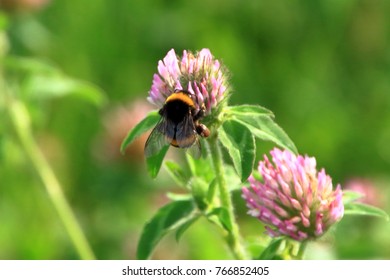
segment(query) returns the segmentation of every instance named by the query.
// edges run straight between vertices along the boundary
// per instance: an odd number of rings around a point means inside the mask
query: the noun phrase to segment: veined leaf
[[[132,143],[135,139],[147,131],[155,126],[161,117],[158,113],[157,111],[152,111],[154,112],[151,112],[140,122],[131,130],[123,141],[121,145],[121,151],[123,154],[125,150],[128,145]]]
[[[236,121],[232,120],[227,120],[229,121],[225,121],[218,131],[219,135],[219,139],[222,144],[227,150],[231,158],[236,171],[241,180],[241,181],[245,181],[248,177],[252,171],[255,157],[255,143],[254,138],[251,132],[247,127]]]
[[[159,209],[153,218],[144,226],[138,246],[137,251],[137,259],[143,260],[148,259],[160,240],[168,233],[176,229],[190,220],[193,219],[192,212],[193,214],[195,208],[193,202],[189,200],[185,200],[183,201],[175,201],[170,203]]]
[[[363,215],[374,216],[386,219],[388,222],[389,218],[389,215],[384,211],[383,210],[373,206],[362,203],[350,203],[344,205],[344,214],[347,215]]]
[[[297,154],[297,149],[292,141],[284,131],[281,127],[280,127],[272,120],[270,116],[264,115],[251,116],[247,115],[238,115],[231,118],[238,122],[247,127],[254,136],[262,140],[270,141],[281,147],[288,149],[293,152]]]

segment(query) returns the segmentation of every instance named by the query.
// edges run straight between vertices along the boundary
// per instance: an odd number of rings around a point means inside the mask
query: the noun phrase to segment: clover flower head
[[[329,228],[333,224],[340,220],[344,213],[344,206],[342,202],[342,192],[339,184],[333,191],[332,179],[326,174],[324,168],[317,172],[315,158],[306,156],[296,155],[287,150],[282,151],[276,148],[271,151],[272,163],[265,155],[263,161],[259,162],[258,170],[262,176],[263,183],[251,176],[249,177],[250,188],[243,188],[243,197],[246,201],[249,209],[248,213],[266,224],[266,231],[271,237],[282,236],[287,236],[299,241],[310,239],[314,239],[324,234]]]
[[[176,90],[185,90],[196,96],[196,106],[205,108],[206,115],[210,114],[211,110],[219,104],[227,95],[229,87],[228,86],[226,69],[222,66],[220,62],[214,58],[209,49],[204,49],[194,54],[192,52],[184,50],[182,57],[178,57],[172,48],[163,59],[158,62],[158,73],[154,73],[152,86],[149,92],[148,101],[160,107],[164,105],[166,99]]]

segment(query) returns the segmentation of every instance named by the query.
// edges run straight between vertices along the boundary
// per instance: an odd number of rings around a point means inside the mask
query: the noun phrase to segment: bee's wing
[[[194,123],[191,117],[191,115],[189,115],[184,118],[184,120],[177,125],[176,135],[176,139],[177,145],[181,148],[188,148],[188,150],[193,157],[198,158],[200,157],[201,153],[201,149],[200,142],[197,136]]]
[[[146,157],[150,157],[158,153],[164,147],[170,145],[170,142],[168,138],[165,133],[167,125],[165,119],[162,117],[159,122],[152,131],[149,136],[145,144],[144,152],[145,156]]]
[[[200,158],[201,154],[202,154],[201,145],[200,141],[198,137],[196,137],[196,139],[194,143],[191,147],[187,148],[189,149],[187,150],[192,157],[197,159]]]
[[[196,133],[195,128],[191,115],[187,115],[189,116],[184,117],[183,121],[178,124],[177,125],[175,139],[177,141],[177,145],[181,148],[187,148],[191,147],[196,140]]]

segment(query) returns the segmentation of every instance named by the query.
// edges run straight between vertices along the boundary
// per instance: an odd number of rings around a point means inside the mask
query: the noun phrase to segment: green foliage
[[[121,145],[121,151],[123,154],[127,146],[131,144],[133,141],[144,133],[152,128],[156,125],[158,121],[161,117],[158,113],[159,112],[151,112],[129,132],[126,137],[123,141]]]
[[[218,131],[219,138],[221,143],[228,151],[231,158],[236,171],[238,175],[241,179],[241,181],[245,181],[248,177],[252,171],[253,166],[255,157],[255,141],[251,131],[244,126],[237,122],[233,121],[225,121]]]
[[[77,97],[90,103],[99,106],[104,104],[106,100],[102,90],[90,83],[72,78],[62,73],[59,69],[52,65],[41,60],[31,58],[17,57],[10,56],[5,59],[4,64],[5,73],[10,76],[14,83],[17,82],[20,89],[20,94],[26,101],[45,100],[52,98],[64,97],[69,95]]]
[[[363,197],[364,197],[364,195],[360,193],[346,190],[343,190],[343,203],[344,205],[352,203],[357,200]]]
[[[216,216],[219,223],[216,223],[221,226],[229,232],[231,232],[233,227],[233,226],[229,217],[229,214],[227,209],[223,207],[217,207],[208,213],[208,218],[212,219],[214,215],[215,216]]]
[[[64,186],[99,259],[134,259],[135,255],[129,241],[138,238],[138,231],[154,206],[157,192],[177,191],[176,185],[185,187],[194,173],[180,163],[182,174],[175,167],[167,173],[159,172],[159,180],[150,180],[144,169],[145,162],[132,154],[123,157],[111,156],[119,149],[112,139],[120,129],[118,120],[110,120],[108,126],[117,130],[106,131],[107,113],[138,98],[145,99],[157,62],[170,48],[198,50],[206,46],[230,68],[233,87],[230,104],[261,104],[275,112],[277,122],[289,135],[301,152],[316,156],[318,165],[324,167],[334,180],[344,187],[346,179],[357,176],[372,179],[385,211],[389,211],[389,147],[390,91],[387,40],[389,1],[328,1],[314,6],[310,0],[292,4],[288,1],[197,1],[135,1],[119,0],[115,1],[52,1],[46,8],[34,13],[28,11],[8,17],[2,9],[0,16],[0,30],[7,30],[9,42],[0,37],[0,55],[4,49],[18,59],[29,57],[44,64],[37,81],[45,75],[64,78],[75,77],[74,81],[89,81],[106,91],[106,99],[106,111],[96,109],[77,98],[51,98],[39,100],[40,93],[35,89],[34,100],[19,93],[31,116],[33,133]],[[64,231],[23,154],[4,115],[1,111],[0,131],[1,223],[0,242],[2,259],[78,259]],[[322,241],[321,248],[329,251],[325,258],[364,259],[390,259],[389,223],[370,217],[353,217],[346,215],[330,238]],[[192,248],[185,253],[185,258],[228,259],[220,237],[215,238],[202,217],[190,224],[186,235],[179,234],[183,247]],[[248,218],[238,197],[236,214],[247,235],[263,236],[258,222]],[[206,172],[209,185],[208,202],[217,200],[218,188],[211,164],[201,159],[195,174]],[[19,70],[8,64],[7,82],[15,89],[23,89],[20,83],[29,83],[29,70]],[[225,175],[231,191],[240,189],[243,185],[235,167],[226,166]],[[159,257],[176,258],[167,240],[159,249]],[[267,152],[273,143],[260,142],[256,149],[258,155]],[[240,109],[232,105],[233,116],[254,112],[251,108]],[[170,199],[189,199],[189,194],[171,194]],[[40,126],[37,112],[48,119]],[[253,132],[251,124],[258,126],[259,122],[250,120],[246,127]],[[173,182],[166,177],[174,172],[177,177]],[[20,66],[28,68],[31,62],[26,59]],[[207,146],[202,139],[203,152],[208,152]],[[5,99],[0,91],[0,108]]]
[[[270,141],[283,148],[288,149],[297,154],[297,150],[292,140],[288,136],[273,120],[273,116],[271,112],[264,108],[259,106],[249,105],[240,105],[237,109],[233,109],[227,110],[228,118],[237,122],[243,125],[248,128],[251,133],[256,137],[262,140]],[[237,115],[234,113],[238,111]]]
[[[201,177],[191,177],[193,178],[189,181],[189,185],[190,185],[193,198],[198,208],[202,211],[206,209],[208,205],[208,201],[207,196],[209,185],[207,181],[206,181]]]
[[[388,222],[389,220],[389,215],[383,210],[373,206],[367,204],[361,203],[350,203],[345,205],[345,207],[344,211],[345,215],[359,215],[374,216],[386,219]]]
[[[273,114],[268,109],[255,105],[241,105],[239,106],[232,106],[225,109],[225,118],[222,122],[222,126],[218,129],[218,137],[223,146],[227,149],[237,173],[241,181],[245,181],[252,171],[256,153],[254,136],[262,140],[271,141],[280,146],[291,150],[297,152],[295,145],[287,135],[273,120]],[[146,131],[152,128],[157,122],[160,117],[155,111],[147,116],[131,130],[123,141],[121,147],[121,152],[138,137]],[[163,146],[164,148],[157,153],[146,158],[149,173],[153,179],[156,177],[160,169],[164,157],[168,148],[167,146]]]
[[[389,215],[383,210],[373,206],[366,204],[358,202],[357,200],[362,197],[362,194],[360,193],[355,192],[351,191],[347,191],[343,192],[344,214],[347,215],[355,215],[374,216],[386,219],[388,222],[389,220]]]
[[[166,145],[156,154],[146,158],[147,169],[149,174],[152,178],[156,178],[162,165],[162,163],[169,148],[169,147],[170,146]]]
[[[279,259],[281,258],[279,254],[282,246],[285,241],[284,238],[276,238],[272,239],[267,247],[263,250],[261,254],[257,259],[260,260],[268,260]]]
[[[166,161],[165,163],[166,169],[169,173],[169,174],[178,185],[182,186],[186,186],[189,181],[189,178],[183,169],[178,163],[171,161]]]
[[[184,229],[179,227],[185,224],[187,228],[189,226],[186,223],[190,221],[193,222],[194,205],[193,205],[192,201],[185,200],[181,201],[175,201],[159,209],[152,219],[147,223],[143,229],[138,245],[137,254],[137,259],[143,260],[144,259],[148,259],[155,247],[161,239],[168,233],[176,229],[180,229],[179,237],[183,233]]]

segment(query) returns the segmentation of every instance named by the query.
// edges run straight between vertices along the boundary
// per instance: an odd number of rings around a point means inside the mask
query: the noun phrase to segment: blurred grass
[[[32,12],[24,11],[10,15],[8,31],[12,54],[35,57],[50,61],[70,76],[93,83],[105,91],[108,101],[106,108],[98,109],[76,98],[67,97],[50,101],[33,110],[35,135],[54,168],[98,258],[105,259],[134,258],[136,245],[143,224],[157,208],[166,202],[164,191],[175,187],[163,172],[155,181],[148,178],[142,157],[131,151],[124,157],[111,152],[119,148],[118,138],[125,128],[115,126],[121,121],[107,117],[119,107],[146,97],[159,60],[173,47],[179,54],[184,49],[197,50],[206,46],[231,69],[234,92],[232,104],[257,103],[272,110],[278,122],[294,141],[299,151],[316,157],[319,167],[325,167],[336,183],[344,184],[349,178],[364,177],[373,181],[384,199],[382,207],[389,212],[390,134],[390,51],[389,47],[390,2],[378,0],[337,0],[315,2],[308,0],[281,1],[233,0],[204,1],[155,1],[97,0],[93,1],[51,1],[44,9]],[[0,259],[65,259],[77,257],[37,178],[15,142],[0,133],[0,222]],[[335,258],[390,259],[389,223],[372,218],[347,218],[341,222],[327,246],[336,248],[329,255]],[[229,258],[221,240],[208,226],[202,223],[189,230],[179,244],[168,237],[158,249],[155,258]],[[263,232],[259,223],[245,216],[245,209],[237,195],[238,212],[245,236],[255,236]],[[270,149],[271,144],[262,144],[258,157]],[[13,133],[5,123],[0,125],[0,131]],[[119,133],[109,129],[108,119]],[[134,116],[145,112],[133,112]]]

